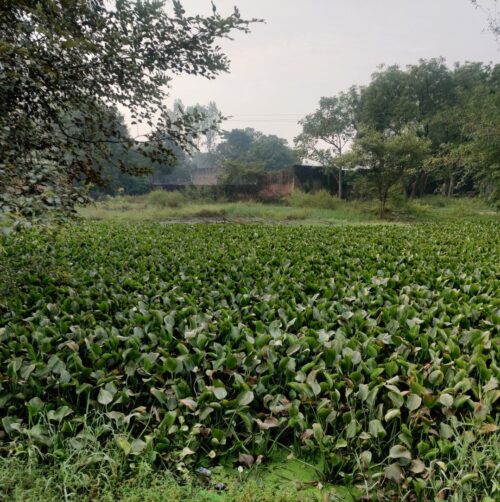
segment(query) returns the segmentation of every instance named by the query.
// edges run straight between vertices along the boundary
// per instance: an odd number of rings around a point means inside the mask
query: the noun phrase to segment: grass
[[[456,457],[446,465],[436,464],[434,472],[429,481],[433,493],[442,499],[452,502],[465,502],[477,500],[484,502],[492,502],[500,499],[500,435],[497,428],[494,432],[487,434],[472,425],[459,427],[455,430],[454,445]]]
[[[124,204],[118,201],[110,201],[81,209],[79,213],[87,219],[96,220],[129,221],[179,221],[192,222],[209,220],[238,222],[241,220],[253,222],[263,221],[274,222],[305,222],[309,223],[342,221],[351,222],[374,221],[373,217],[354,211],[299,208],[254,202],[206,203],[195,202],[176,208],[167,207],[163,208],[153,207],[139,202]]]
[[[241,481],[236,477],[230,480],[226,479],[227,487],[223,492],[204,487],[200,481],[179,482],[170,472],[156,472],[146,465],[139,466],[136,473],[127,478],[110,477],[100,472],[98,479],[94,477],[86,480],[89,489],[84,491],[80,485],[82,480],[73,473],[69,476],[56,467],[50,468],[34,465],[29,465],[16,459],[0,460],[0,494],[3,500],[26,502],[73,500],[88,501],[159,502],[167,500],[171,502],[191,501],[196,502],[215,501],[226,502],[235,501],[248,502],[246,501],[278,502],[306,500],[317,500],[312,493],[299,492],[291,482],[286,485],[275,483],[267,483],[256,477]]]
[[[288,200],[282,203],[240,202],[213,201],[187,198],[180,194],[156,191],[144,196],[136,197],[126,196],[111,198],[80,209],[79,213],[85,218],[94,220],[132,221],[183,222],[208,222],[212,221],[239,222],[268,222],[294,224],[351,224],[381,222],[377,216],[377,203],[370,201],[338,201],[323,192],[315,195],[296,193]],[[389,206],[385,222],[430,222],[456,220],[462,218],[481,220],[498,218],[498,214],[480,199],[463,198],[459,199],[450,199],[438,196],[429,196],[415,201],[393,200]]]
[[[141,457],[132,462],[122,452],[115,441],[118,436],[115,430],[113,440],[106,439],[110,432],[109,427],[103,423],[85,428],[78,436],[77,440],[66,440],[50,453],[44,453],[33,445],[19,445],[0,458],[0,500],[10,500],[14,502],[50,502],[54,501],[105,502],[162,502],[168,498],[169,502],[207,502],[211,501],[228,502],[271,502],[336,500],[348,502],[354,501],[357,491],[353,489],[318,484],[316,469],[294,459],[283,460],[241,471],[232,466],[217,466],[212,468],[210,479],[199,477],[194,466],[189,469],[177,466],[177,471],[172,472],[165,466],[153,466],[152,459]]]
[[[185,204],[186,200],[184,195],[180,192],[176,191],[172,192],[168,192],[163,190],[154,190],[148,194],[146,198],[148,205],[155,207],[163,208],[165,207],[176,208],[180,207]]]
[[[86,428],[83,448],[67,442],[51,455],[42,455],[39,450],[31,446],[13,451],[7,456],[0,457],[0,499],[15,502],[50,502],[55,501],[104,502],[182,502],[186,501],[195,502],[320,502],[324,501],[353,502],[360,500],[410,500],[408,487],[401,487],[398,491],[372,492],[367,484],[348,488],[319,483],[316,468],[294,459],[282,460],[240,472],[231,466],[219,466],[212,469],[210,481],[204,481],[192,471],[172,472],[165,468],[153,467],[152,463],[142,458],[130,464],[113,441],[101,442],[103,430]],[[451,463],[435,463],[427,480],[417,480],[423,484],[421,500],[446,500],[450,502],[495,502],[500,495],[500,435],[497,430],[489,434],[481,433],[472,425],[462,425],[453,442],[457,455]],[[224,483],[224,491],[216,490],[217,483]],[[414,493],[418,493],[418,487],[412,486]]]

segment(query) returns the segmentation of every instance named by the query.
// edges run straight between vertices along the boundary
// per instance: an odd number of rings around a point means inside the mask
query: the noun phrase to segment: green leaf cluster
[[[278,444],[293,449],[298,457],[320,459],[331,481],[346,476],[384,477],[397,482],[417,480],[421,490],[436,464],[452,460],[460,422],[476,423],[478,432],[494,432],[499,400],[500,234],[497,223],[402,226],[325,227],[126,225],[95,223],[70,224],[49,234],[36,229],[4,238],[3,267],[17,270],[16,285],[2,284],[0,306],[0,410],[2,443],[30,441],[48,449],[54,439],[52,430],[66,437],[75,435],[93,409],[102,412],[110,422],[124,425],[133,439],[121,440],[125,455],[150,451],[167,459],[215,459],[245,455],[269,457]]]

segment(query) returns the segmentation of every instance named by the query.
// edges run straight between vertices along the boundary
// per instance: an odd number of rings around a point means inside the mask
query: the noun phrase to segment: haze
[[[215,101],[224,114],[233,117],[222,126],[226,129],[252,127],[268,134],[277,134],[291,141],[300,130],[297,120],[314,110],[320,97],[334,94],[355,85],[367,84],[379,64],[413,64],[422,58],[445,57],[448,63],[471,61],[500,62],[500,53],[494,36],[486,30],[487,14],[475,9],[468,0],[285,0],[215,0],[220,13],[229,13],[233,5],[237,5],[245,18],[264,18],[267,23],[254,25],[250,34],[238,34],[234,41],[223,42],[223,48],[232,61],[230,73],[211,81],[193,77],[181,77],[174,80],[171,95],[172,101],[178,97],[187,105]],[[211,13],[210,0],[184,0],[183,4],[189,13]]]

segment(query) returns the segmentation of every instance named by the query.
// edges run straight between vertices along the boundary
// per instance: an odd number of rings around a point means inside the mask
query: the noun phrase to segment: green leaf
[[[357,432],[357,422],[354,420],[352,420],[347,427],[346,432],[346,437],[349,439],[351,439],[355,437]]]
[[[143,452],[146,447],[146,443],[142,440],[140,439],[136,439],[134,440],[133,440],[130,446],[130,453],[133,455],[138,455]]]
[[[20,424],[20,420],[16,417],[11,416],[7,416],[2,418],[2,424],[4,429],[6,433],[10,435],[11,433],[15,431],[20,432],[21,429]]]
[[[366,450],[360,454],[360,462],[364,469],[366,469],[370,466],[372,459],[372,454],[370,451]]]
[[[191,411],[195,411],[197,408],[197,402],[194,400],[190,398],[186,398],[184,399],[180,399],[179,402],[180,403],[186,407]]]
[[[454,436],[454,432],[452,428],[447,424],[443,422],[442,422],[439,427],[440,427],[440,436],[446,439],[449,439]]]
[[[212,391],[216,398],[219,400],[225,399],[227,396],[227,392],[225,388],[223,387],[212,387]]]
[[[452,407],[454,402],[453,398],[450,394],[444,393],[439,397],[439,400],[442,405],[446,407]]]
[[[416,410],[421,406],[422,402],[422,398],[419,396],[415,394],[410,394],[407,399],[406,405],[407,407],[410,411],[414,411]]]
[[[98,395],[98,402],[103,405],[107,405],[111,403],[113,400],[113,396],[109,391],[104,389],[105,388],[101,388]]]
[[[390,448],[389,457],[395,459],[399,459],[403,458],[404,459],[411,460],[412,457],[410,452],[404,446],[400,445],[396,445]]]
[[[314,423],[312,426],[313,433],[314,437],[319,444],[322,440],[324,436],[324,432],[322,427],[320,423]]]
[[[364,384],[360,384],[358,393],[359,397],[362,401],[366,401],[367,398],[369,393],[369,389],[368,385]]]
[[[348,443],[347,441],[343,439],[340,439],[336,441],[335,445],[335,449],[341,449],[346,448],[348,447]]]
[[[369,431],[371,435],[375,438],[381,438],[385,437],[387,433],[381,422],[377,419],[376,419],[369,421]]]
[[[246,391],[239,396],[238,401],[239,406],[245,406],[251,403],[254,399],[254,395],[252,391]]]
[[[52,421],[55,421],[60,422],[66,417],[72,414],[73,414],[73,410],[67,406],[65,405],[55,410],[50,410],[47,414],[47,418]]]
[[[321,392],[321,388],[316,379],[316,378],[318,371],[314,370],[309,373],[309,374],[307,378],[307,384],[309,385],[315,396],[319,395]]]
[[[417,459],[416,459],[411,462],[410,470],[415,474],[420,474],[425,471],[425,465],[421,460]]]
[[[32,418],[38,414],[43,408],[45,403],[38,397],[33,397],[35,398],[30,399],[26,406],[27,406],[29,415]]]
[[[429,382],[434,385],[438,385],[442,382],[444,378],[444,374],[439,370],[434,370],[429,376]]]
[[[399,417],[401,413],[399,409],[391,409],[386,413],[384,418],[387,423],[397,417]]]
[[[118,436],[117,438],[116,436],[116,441],[119,447],[124,451],[125,455],[129,455],[131,451],[131,445],[125,436]]]

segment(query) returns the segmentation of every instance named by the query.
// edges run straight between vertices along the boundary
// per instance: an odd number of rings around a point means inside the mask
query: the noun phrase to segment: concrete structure
[[[216,186],[218,183],[219,170],[216,168],[205,168],[201,169],[199,168],[191,171],[191,182],[193,186],[200,187],[209,187]]]
[[[322,189],[331,190],[331,177],[323,171],[319,166],[295,165],[289,168],[277,171],[270,171],[263,173],[255,184],[247,185],[237,185],[223,186],[218,183],[220,170],[216,168],[210,168],[186,170],[182,172],[175,170],[167,175],[155,174],[152,179],[153,188],[161,188],[167,190],[182,190],[188,187],[209,188],[233,198],[258,198],[264,200],[275,200],[291,195],[296,188],[306,192],[314,192]]]

